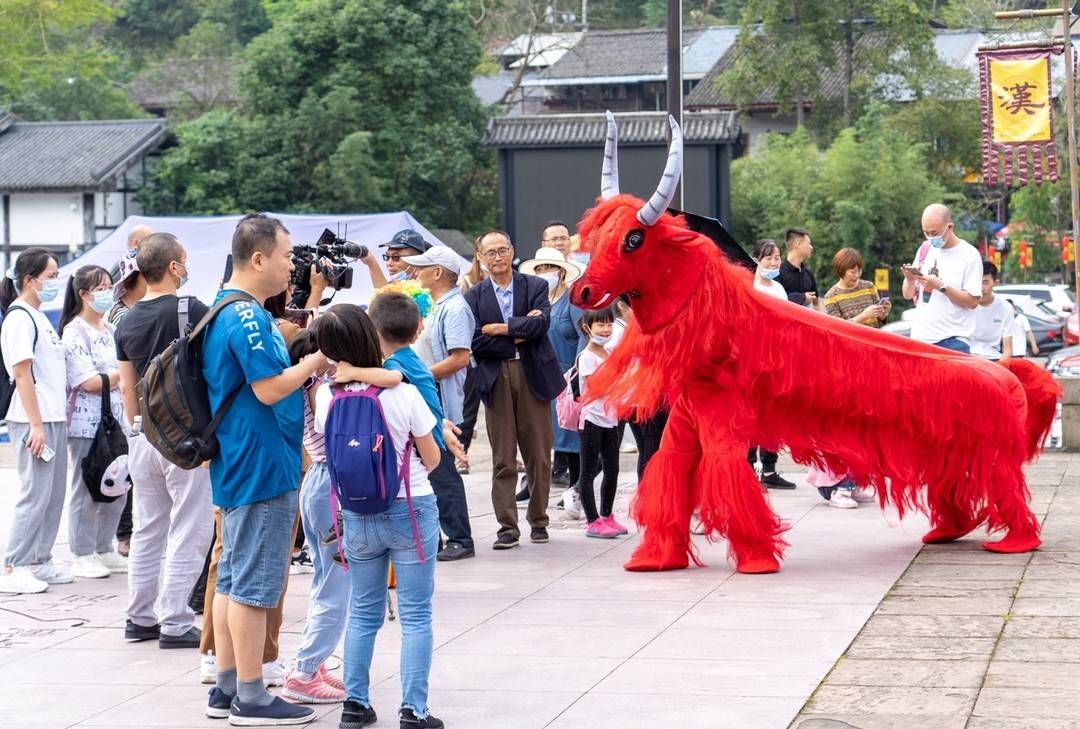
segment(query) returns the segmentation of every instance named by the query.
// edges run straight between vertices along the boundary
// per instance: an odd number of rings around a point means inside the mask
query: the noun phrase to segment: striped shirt
[[[877,305],[879,298],[877,290],[872,282],[860,280],[852,290],[844,289],[838,284],[829,289],[825,297],[825,304],[826,312],[830,315],[849,320],[854,318],[864,311],[867,307]],[[882,326],[883,321],[879,319],[874,319],[865,323],[875,328]]]
[[[316,431],[314,413],[309,396],[310,389],[320,384],[318,380],[314,380],[310,386],[305,386],[303,391],[304,397],[304,422],[303,445],[311,461],[317,463],[326,463],[325,438],[323,433]]]

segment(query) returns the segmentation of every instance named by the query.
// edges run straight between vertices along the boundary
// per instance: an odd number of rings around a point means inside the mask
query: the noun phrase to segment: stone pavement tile
[[[991,656],[995,642],[993,638],[955,638],[912,636],[894,636],[862,635],[854,642],[846,655],[855,658],[886,659],[943,660],[977,659]]]
[[[814,663],[777,662],[765,660],[648,659],[635,657],[624,662],[592,689],[592,693],[631,694],[659,694],[705,696],[805,697],[812,692],[831,664],[826,660]]]
[[[804,714],[832,714],[873,717],[880,715],[908,715],[912,720],[911,726],[924,726],[923,717],[946,721],[954,717],[967,718],[979,692],[975,689],[947,688],[834,686],[826,684],[819,688],[806,704]]]
[[[832,580],[812,581],[797,581],[787,578],[784,572],[773,575],[736,575],[725,581],[706,597],[705,602],[727,601],[801,605],[826,605],[847,604],[876,605],[893,584],[893,580],[836,581]]]
[[[552,729],[649,729],[656,727],[687,729],[691,727],[707,727],[721,729],[737,727],[756,727],[775,729],[786,726],[799,709],[803,699],[784,697],[752,697],[698,696],[646,694],[604,694],[590,693],[579,699],[548,726]]]
[[[985,686],[993,688],[1013,687],[1030,688],[1052,688],[1080,692],[1080,663],[1059,663],[1014,661],[1000,660],[995,657],[986,675]]]
[[[599,568],[579,570],[535,591],[534,596],[541,599],[586,599],[598,605],[606,601],[656,601],[685,600],[696,601],[713,591],[719,584],[730,576],[730,570],[711,568],[658,573],[632,573]],[[597,590],[597,584],[604,584],[605,589]]]
[[[1043,580],[1080,581],[1080,564],[1075,555],[1070,555],[1073,561],[1069,563],[1065,562],[1055,562],[1033,563],[1028,567],[1024,577],[1024,581],[1033,580]]]
[[[1013,615],[1030,616],[1042,616],[1075,617],[1080,616],[1080,596],[1073,596],[1067,597],[1017,597],[1011,611]],[[1045,587],[1052,595],[1054,586],[1063,583],[1053,582],[1048,582]],[[1025,582],[1023,586],[1030,584]]]
[[[438,656],[443,657],[462,655],[483,656],[497,655],[562,657],[567,659],[599,657],[626,658],[638,651],[656,635],[656,628],[635,626],[607,627],[592,627],[588,629],[588,640],[582,631],[567,630],[561,625],[543,626],[482,624],[453,639],[439,649]],[[599,603],[590,609],[603,609]]]
[[[902,557],[896,557],[883,560],[864,561],[853,558],[840,566],[830,560],[822,559],[821,550],[812,558],[785,559],[782,565],[781,575],[785,575],[788,579],[812,582],[822,581],[839,582],[855,582],[865,580],[879,580],[886,576],[899,577],[910,562],[913,549],[909,549]]]
[[[437,653],[433,661],[430,683],[433,694],[441,695],[446,691],[476,691],[483,690],[513,694],[520,691],[535,692],[569,692],[584,693],[600,682],[620,665],[624,659],[594,656],[586,660],[575,660],[562,656],[531,656],[526,659],[515,655],[494,655],[491,649],[487,655],[478,656]],[[384,688],[398,685],[401,679],[396,675],[380,682],[379,687]]]
[[[1003,616],[926,615],[896,615],[876,614],[869,620],[863,630],[862,635],[902,636],[928,636],[965,638],[974,637],[994,638],[999,635],[1005,622]]]
[[[1031,555],[1026,553],[1018,554],[999,554],[980,549],[976,550],[935,550],[929,551],[924,549],[912,562],[912,566],[932,565],[971,565],[975,566],[992,565],[1026,565],[1031,559]]]
[[[1012,602],[1011,598],[994,595],[981,598],[975,597],[898,596],[897,596],[891,593],[881,602],[877,615],[950,615],[969,616],[973,615],[994,616],[1008,613]]]
[[[147,691],[149,687],[128,685],[117,683],[106,683],[63,686],[62,694],[58,693],[58,686],[52,681],[44,683],[17,683],[5,682],[0,685],[0,701],[4,727],[46,727],[54,729],[71,726],[82,720],[95,718],[115,706],[132,699]],[[109,677],[100,677],[107,681]]]
[[[1045,688],[983,688],[979,695],[974,712],[975,716],[995,718],[1015,717],[1024,718],[1064,719],[1075,720],[1080,716],[1080,693],[1071,689]]]
[[[835,666],[827,679],[828,685],[849,686],[877,686],[978,689],[982,684],[983,677],[987,669],[988,659],[948,660],[859,659],[845,656]]]
[[[1003,638],[999,641],[995,654],[995,660],[1016,661],[1056,662],[1080,663],[1080,640],[1074,639],[1022,638]]]
[[[584,628],[627,626],[665,628],[693,607],[694,603],[686,601],[608,601],[599,606],[586,599],[542,599],[538,598],[515,604],[483,621],[491,625],[543,625],[568,627],[572,632],[581,633]]]
[[[1012,616],[1006,625],[1003,634],[1004,638],[1043,638],[1080,639],[1080,617],[1046,617]]]
[[[649,643],[637,656],[644,658],[675,659],[755,660],[782,654],[786,661],[815,663],[841,655],[853,637],[852,631],[827,631],[824,624],[819,631],[797,630],[774,630],[752,631],[738,630],[668,629]]]
[[[890,714],[876,712],[872,715],[854,714],[831,714],[801,713],[791,725],[791,729],[915,729],[966,729],[968,718],[966,712],[928,716],[920,716],[916,723],[908,713]]]
[[[1017,598],[1080,598],[1080,580],[1070,581],[1025,580],[1017,589]]]
[[[863,626],[873,611],[872,605],[822,604],[803,605],[794,610],[790,603],[743,603],[724,601],[722,608],[713,602],[703,602],[693,607],[671,627],[683,629],[786,630],[840,630],[856,632]]]
[[[1080,719],[1050,719],[1014,717],[1004,718],[994,718],[973,716],[969,719],[966,729],[1080,729]]]
[[[54,648],[43,650],[20,660],[17,665],[19,683],[52,683],[63,686],[100,684],[108,677],[123,677],[124,684],[134,686],[156,686],[173,680],[199,666],[194,651],[174,650],[135,653],[106,650],[75,650],[63,644]]]
[[[1014,583],[1020,579],[1024,572],[1024,565],[1010,564],[964,564],[960,565],[938,564],[914,564],[905,572],[901,580],[905,584],[949,584],[957,580],[977,580],[989,583],[1004,582]]]

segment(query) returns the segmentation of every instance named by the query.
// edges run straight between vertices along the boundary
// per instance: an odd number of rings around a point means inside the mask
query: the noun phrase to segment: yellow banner
[[[885,268],[875,268],[875,288],[881,291],[889,291],[889,269]]]
[[[1050,91],[1048,87],[1048,57],[1034,60],[1000,60],[990,59],[989,65],[992,100],[993,141],[997,143],[1017,143],[1047,141],[1052,139],[1050,117]]]

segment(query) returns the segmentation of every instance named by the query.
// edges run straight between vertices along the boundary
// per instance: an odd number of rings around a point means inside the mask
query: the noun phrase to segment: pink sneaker
[[[318,669],[317,676],[321,677],[325,683],[338,690],[345,692],[345,686],[342,680],[328,670],[324,664]]]
[[[618,531],[607,523],[605,519],[601,517],[589,523],[586,529],[586,537],[606,539],[613,539],[619,535]]]
[[[326,682],[320,673],[316,673],[310,680],[303,680],[295,671],[286,680],[282,695],[299,703],[310,704],[328,704],[344,702],[346,696],[344,690],[337,689]]]
[[[608,526],[615,530],[620,535],[624,535],[628,534],[628,529],[616,520],[613,514],[611,514],[606,517],[600,517],[607,522]]]

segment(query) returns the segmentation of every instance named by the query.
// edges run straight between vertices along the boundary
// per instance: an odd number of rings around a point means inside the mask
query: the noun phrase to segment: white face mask
[[[610,335],[606,336],[598,335],[591,335],[591,342],[599,346],[603,346],[608,343],[610,339]]]
[[[549,292],[554,291],[558,288],[561,280],[560,274],[557,272],[545,272],[547,273],[538,274],[538,276],[547,282],[548,286]]]

